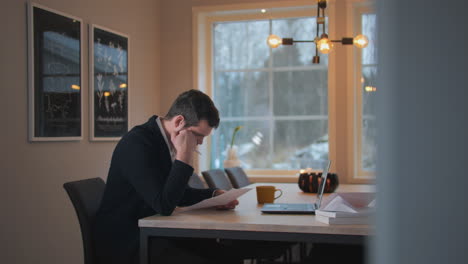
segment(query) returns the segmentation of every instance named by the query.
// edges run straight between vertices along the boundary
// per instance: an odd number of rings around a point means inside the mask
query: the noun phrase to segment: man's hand
[[[193,159],[193,153],[196,148],[197,144],[197,140],[196,137],[190,130],[186,129],[182,129],[175,134],[175,136],[171,138],[173,145],[176,150],[176,159],[188,164],[191,164]]]
[[[235,208],[239,203],[240,202],[236,199],[224,205],[222,205],[216,206],[216,209],[221,210],[235,209]],[[226,192],[225,190],[218,189],[217,191],[216,189],[214,196],[217,196],[222,194]]]

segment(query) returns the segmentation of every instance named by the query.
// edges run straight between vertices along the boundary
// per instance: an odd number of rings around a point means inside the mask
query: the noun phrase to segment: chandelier
[[[292,45],[295,43],[301,43],[310,42],[316,44],[316,51],[312,61],[315,65],[316,64],[320,63],[319,53],[326,54],[330,53],[333,49],[335,43],[340,43],[344,45],[354,45],[359,48],[365,48],[369,42],[367,37],[361,34],[360,34],[353,38],[349,37],[344,37],[340,40],[331,40],[325,30],[325,10],[327,6],[327,0],[318,0],[317,8],[316,29],[316,36],[314,40],[295,40],[292,38],[281,38],[276,35],[272,34],[267,38],[267,44],[272,48],[276,48],[281,45]]]

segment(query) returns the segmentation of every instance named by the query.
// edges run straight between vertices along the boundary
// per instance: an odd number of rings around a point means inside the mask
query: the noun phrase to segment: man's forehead
[[[191,130],[192,133],[196,136],[203,136],[203,137],[207,135],[204,135],[195,131],[196,130]]]
[[[206,120],[200,120],[200,122],[195,126],[191,126],[190,129],[194,135],[203,137],[208,136],[211,132],[212,130],[212,126],[211,128]]]

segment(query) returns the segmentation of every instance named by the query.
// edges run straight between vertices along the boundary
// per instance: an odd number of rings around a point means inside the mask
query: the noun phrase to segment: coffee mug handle
[[[281,189],[276,189],[275,192],[278,191],[280,192],[279,196],[278,196],[274,198],[275,200],[280,197],[281,197],[283,193]]]

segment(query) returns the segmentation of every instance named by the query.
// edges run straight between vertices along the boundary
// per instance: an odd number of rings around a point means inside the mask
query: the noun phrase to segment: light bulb
[[[365,86],[365,91],[368,92],[375,92],[377,88],[374,86]]]
[[[317,47],[320,53],[321,52],[323,54],[327,54],[331,52],[333,48],[333,43],[326,37],[322,37],[317,43]]]
[[[71,89],[76,90],[80,90],[80,86],[78,85],[72,84],[71,87]]]
[[[368,46],[369,41],[367,37],[365,35],[359,34],[353,39],[353,43],[356,47],[360,48],[364,48]]]
[[[267,42],[267,43],[271,48],[275,48],[281,45],[282,43],[282,39],[276,35],[272,34],[268,37]]]

